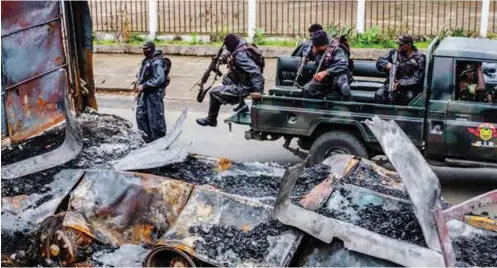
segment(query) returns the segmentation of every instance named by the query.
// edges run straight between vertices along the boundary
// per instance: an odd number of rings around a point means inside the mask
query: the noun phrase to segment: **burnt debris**
[[[44,193],[48,191],[45,186],[54,180],[54,175],[63,169],[80,168],[108,167],[108,161],[116,160],[127,154],[132,150],[143,146],[144,142],[138,130],[134,130],[130,122],[118,116],[105,114],[101,114],[94,112],[87,112],[79,115],[76,119],[82,129],[84,140],[83,148],[80,154],[74,159],[63,165],[16,179],[10,180],[2,180],[2,197],[14,196],[23,194],[30,195],[34,193]],[[45,140],[49,141],[50,149],[54,149],[64,141],[64,124],[50,130],[41,135],[25,141],[19,145],[15,145],[8,149],[2,150],[2,165],[15,162],[35,156],[48,151],[48,150],[40,144],[46,144]],[[19,150],[20,145],[24,150]],[[32,150],[25,149],[30,147]]]
[[[389,188],[383,185],[382,184],[382,177],[374,170],[372,166],[360,163],[352,174],[345,176],[342,180],[343,183],[351,184],[370,189],[371,190],[380,193],[403,199],[409,199],[408,192]],[[400,177],[395,179],[400,182]]]
[[[467,264],[470,266],[489,267],[493,267],[497,266],[497,236],[485,236],[477,234],[471,236],[464,236],[458,237],[452,240],[452,242],[456,256],[456,260]]]
[[[259,224],[250,231],[243,231],[233,226],[222,226],[218,225],[204,226],[196,226],[190,227],[189,232],[198,235],[202,239],[195,242],[195,248],[197,252],[207,255],[210,259],[215,259],[220,255],[224,255],[231,251],[235,253],[241,261],[250,260],[258,261],[262,262],[267,253],[270,246],[268,239],[271,236],[277,236],[290,229],[290,227],[285,226],[275,219],[271,221]]]

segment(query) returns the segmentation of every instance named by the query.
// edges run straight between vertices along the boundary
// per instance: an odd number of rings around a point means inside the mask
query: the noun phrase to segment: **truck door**
[[[497,163],[497,105],[494,98],[494,103],[470,101],[466,100],[461,94],[459,83],[460,75],[456,69],[456,85],[452,100],[448,104],[446,127],[446,138],[447,158],[452,159]],[[485,85],[487,92],[493,94],[493,91],[497,84],[489,75],[484,75]],[[456,61],[456,66],[463,63],[463,61]],[[488,63],[484,63],[484,66]]]

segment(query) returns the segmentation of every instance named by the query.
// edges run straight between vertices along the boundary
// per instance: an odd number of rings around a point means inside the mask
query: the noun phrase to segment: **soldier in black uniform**
[[[314,62],[305,66],[304,71],[304,75],[312,75],[312,80],[304,86],[303,95],[308,98],[323,98],[328,91],[332,90],[336,90],[340,92],[343,100],[352,100],[350,85],[352,78],[352,74],[349,68],[349,54],[339,42],[340,38],[334,38],[331,43],[327,34],[322,30],[314,33],[312,40],[312,51],[309,52],[308,59]],[[324,56],[324,58],[320,67],[319,64]],[[315,73],[318,67],[319,67],[318,73]]]
[[[485,83],[481,64],[471,63],[464,63],[458,65],[458,84],[459,96],[458,100],[464,101],[485,102],[492,103],[492,96],[485,91]]]
[[[202,126],[217,126],[217,118],[221,104],[235,104],[239,103],[246,97],[254,93],[262,94],[264,89],[264,78],[262,74],[262,66],[253,59],[248,49],[246,42],[240,39],[234,34],[228,34],[224,39],[224,43],[230,54],[228,61],[228,65],[229,73],[223,77],[222,85],[215,88],[210,92],[210,99],[208,116],[205,118],[197,119],[196,122]]]
[[[406,35],[401,37],[395,42],[400,45],[397,50],[397,69],[395,75],[395,79],[391,97],[389,91],[389,76],[387,76],[384,86],[377,91],[376,96],[376,101],[383,104],[387,103],[391,100],[393,100],[393,104],[400,105],[408,105],[412,99],[418,95],[422,91],[422,87],[425,67],[425,55],[419,51],[414,45],[413,37]],[[393,49],[377,60],[376,66],[379,71],[389,73],[392,65],[395,49]]]
[[[155,44],[150,41],[142,46],[143,51],[145,58],[142,62],[138,77],[136,91],[139,95],[136,111],[136,117],[138,128],[148,135],[142,138],[147,142],[151,142],[166,135],[166,126],[164,114],[164,104],[163,99],[165,95],[165,90],[170,80],[166,76],[167,66],[161,50],[155,50]]]
[[[306,40],[300,44],[292,54],[292,56],[298,57],[302,57],[307,55],[311,49],[312,47],[312,42]],[[322,25],[316,23],[314,24],[313,24],[308,28],[309,36],[312,40],[312,37],[315,32],[323,29]]]

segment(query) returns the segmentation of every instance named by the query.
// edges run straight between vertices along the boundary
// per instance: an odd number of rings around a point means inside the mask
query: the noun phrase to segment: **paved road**
[[[188,115],[185,127],[177,143],[185,143],[193,140],[194,144],[191,149],[191,152],[219,157],[224,157],[236,161],[254,161],[263,162],[274,161],[281,164],[293,163],[298,163],[300,160],[282,147],[283,140],[271,142],[248,141],[244,139],[244,132],[248,127],[234,125],[231,133],[229,131],[228,126],[221,121],[230,115],[231,107],[226,106],[222,107],[217,128],[205,127],[198,126],[195,121],[195,118],[206,116],[207,106],[206,102],[199,104],[195,102],[177,101],[166,100],[166,120],[168,126],[172,126],[181,113],[184,108],[188,108]],[[454,203],[461,202],[479,194],[497,188],[495,183],[456,183],[447,178],[443,178],[443,195],[449,202]],[[110,113],[118,115],[131,121],[136,127],[136,123],[132,109],[133,103],[133,97],[99,94],[98,99],[100,107],[99,111],[103,113]],[[497,207],[492,209],[492,211],[497,211]]]
[[[94,59],[94,77],[96,89],[109,89],[132,90],[131,84],[136,80],[135,76],[139,69],[143,56],[130,54],[95,54]],[[166,97],[167,99],[182,100],[194,100],[197,93],[196,89],[191,91],[190,90],[194,84],[200,80],[211,59],[206,57],[167,56],[171,59],[172,65],[170,76],[171,80]],[[266,91],[275,84],[276,59],[266,59],[266,66],[264,70],[265,83]],[[224,73],[226,73],[226,65],[222,65],[220,69]],[[213,75],[211,78],[208,83],[212,83]],[[218,79],[217,84],[220,84],[221,79]]]

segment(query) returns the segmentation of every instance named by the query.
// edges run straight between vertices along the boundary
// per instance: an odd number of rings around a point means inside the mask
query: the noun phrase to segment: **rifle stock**
[[[224,48],[224,43],[219,50],[217,54],[212,60],[207,69],[203,75],[199,83],[196,84],[199,86],[199,92],[197,96],[197,100],[200,104],[201,103],[205,97],[205,96],[212,86],[212,85],[209,87],[205,89],[204,90],[204,86],[211,74],[211,72],[214,72],[217,79],[217,76],[222,76],[222,74],[219,70],[218,67],[221,54]]]

